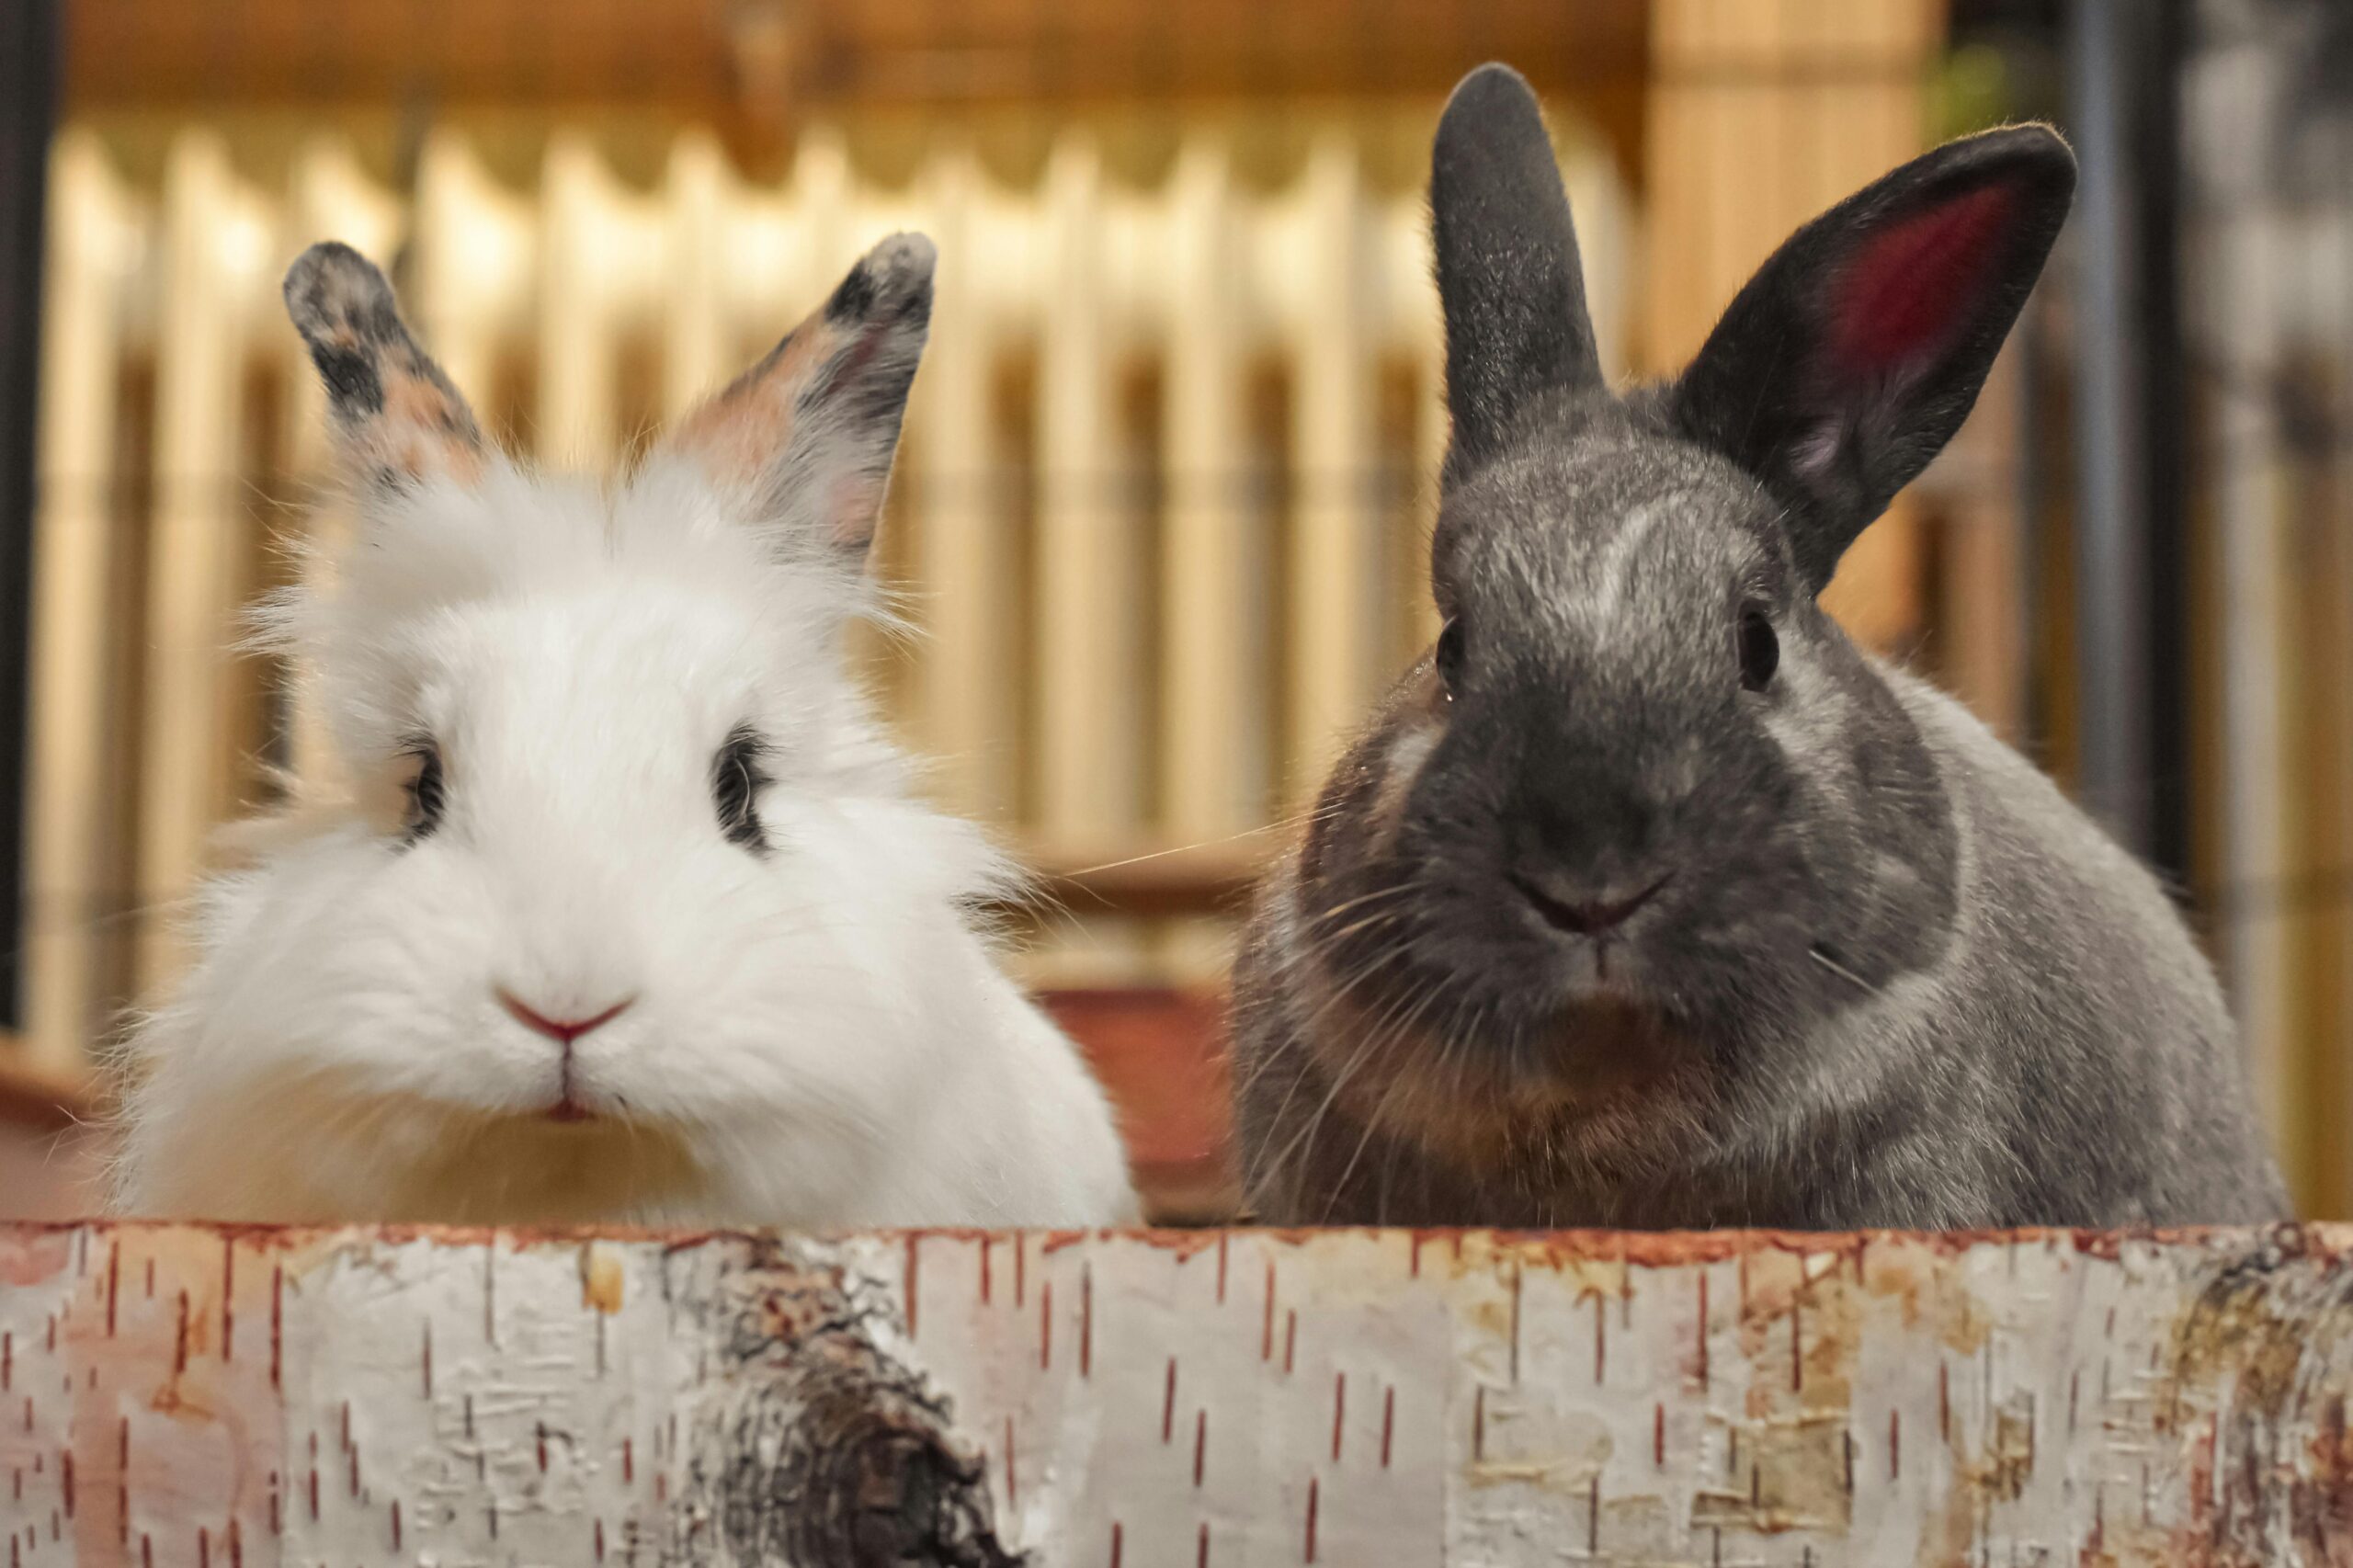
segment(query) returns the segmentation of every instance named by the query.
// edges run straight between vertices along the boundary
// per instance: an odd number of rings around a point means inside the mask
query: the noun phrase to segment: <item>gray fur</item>
[[[2055,136],[2014,131],[1929,153],[1808,226],[1763,271],[1686,378],[1620,399],[1600,387],[1582,316],[1574,238],[1557,176],[1525,177],[1536,108],[1518,78],[1491,66],[1460,88],[1439,135],[1440,278],[1450,344],[1514,355],[1514,334],[1536,333],[1502,377],[1449,360],[1458,427],[1433,547],[1433,588],[1453,632],[1392,691],[1331,780],[1297,853],[1263,891],[1234,974],[1238,1116],[1248,1200],[1267,1221],[1669,1227],[2101,1225],[2273,1220],[2287,1207],[2254,1117],[2232,1025],[2210,968],[2153,878],[1954,702],[1857,650],[1813,601],[1839,551],[1957,427],[2054,233],[2073,180]],[[1967,255],[1935,258],[1959,302],[1864,378],[1817,359],[1859,245],[1993,187],[2007,227],[1962,229]],[[1766,614],[1779,638],[1779,666],[1758,690],[1744,687],[1738,646],[1744,606]],[[1536,256],[1540,309],[1505,301],[1496,284]],[[1486,147],[1509,167],[1489,179],[1446,175]],[[1634,908],[1596,935],[1567,912]],[[1481,193],[1472,222],[1448,211],[1449,186]]]

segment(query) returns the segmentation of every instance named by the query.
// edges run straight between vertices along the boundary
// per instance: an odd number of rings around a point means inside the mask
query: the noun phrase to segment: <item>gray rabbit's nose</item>
[[[1550,926],[1578,936],[1599,936],[1622,924],[1645,904],[1665,886],[1669,878],[1663,876],[1627,897],[1571,900],[1545,888],[1534,878],[1515,874],[1509,880]]]

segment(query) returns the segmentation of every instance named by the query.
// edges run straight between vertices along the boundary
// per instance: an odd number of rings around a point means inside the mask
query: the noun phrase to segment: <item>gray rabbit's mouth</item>
[[[1515,871],[1507,879],[1549,926],[1570,936],[1592,939],[1598,947],[1609,941],[1615,932],[1639,913],[1672,881],[1672,873],[1663,874],[1631,892],[1620,895],[1564,896],[1556,886],[1548,886],[1545,879]]]
[[[1389,921],[1378,918],[1385,902],[1378,892],[1339,903],[1337,929],[1328,917],[1316,967],[1338,1027],[1320,1032],[1386,1056],[1424,1055],[1454,1074],[1475,1074],[1503,1084],[1548,1085],[1547,1096],[1600,1084],[1631,1083],[1656,1062],[1700,1060],[1655,980],[1659,965],[1648,949],[1670,928],[1672,912],[1662,901],[1673,877],[1663,874],[1625,895],[1583,903],[1559,900],[1514,875],[1472,897],[1464,888]],[[1431,897],[1428,882],[1409,881]]]
[[[1323,1027],[1304,1038],[1335,1118],[1353,1127],[1378,1128],[1409,1141],[1464,1173],[1490,1169],[1507,1150],[1548,1149],[1555,1158],[1654,1163],[1699,1134],[1716,1091],[1711,1057],[1703,1045],[1658,1009],[1623,996],[1594,994],[1532,1013],[1498,1013],[1483,998],[1486,976],[1397,975],[1407,990],[1395,998],[1330,992],[1318,1004]]]

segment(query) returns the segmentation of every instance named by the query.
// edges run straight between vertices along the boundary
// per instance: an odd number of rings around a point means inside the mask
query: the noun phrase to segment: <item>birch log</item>
[[[2121,1236],[2052,1233],[1988,1237],[1261,1233],[598,1238],[400,1231],[295,1232],[97,1224],[0,1229],[0,1529],[12,1568],[507,1563],[1272,1565],[2254,1563],[2352,1564],[2353,1228]]]

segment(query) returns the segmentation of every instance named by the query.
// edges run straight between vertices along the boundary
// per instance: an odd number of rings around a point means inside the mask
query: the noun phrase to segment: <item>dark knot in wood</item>
[[[691,1493],[709,1522],[688,1521],[687,1559],[795,1568],[1020,1568],[1027,1559],[1003,1546],[995,1530],[985,1455],[955,1437],[949,1402],[876,1342],[893,1323],[880,1294],[866,1292],[831,1267],[803,1268],[778,1259],[746,1278],[727,1338],[729,1367],[710,1369],[715,1385],[704,1417],[720,1427],[718,1474],[697,1474]]]

